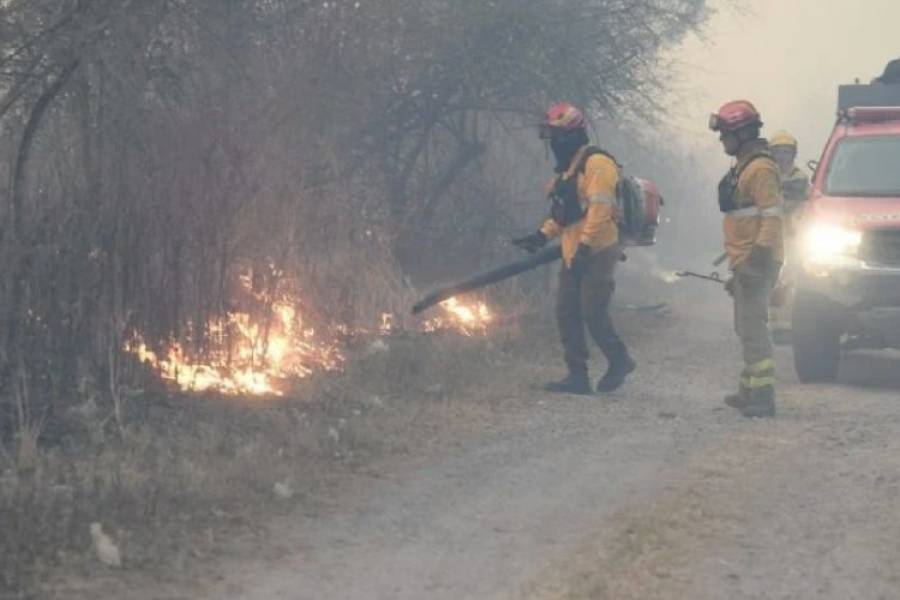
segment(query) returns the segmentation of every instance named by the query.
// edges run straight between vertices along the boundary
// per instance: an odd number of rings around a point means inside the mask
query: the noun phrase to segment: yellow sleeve
[[[761,223],[755,244],[771,248],[780,253],[782,242],[783,207],[784,203],[781,183],[776,166],[768,161],[758,160],[747,169],[752,171],[747,174],[750,194],[755,204],[761,211]]]
[[[556,238],[560,235],[561,229],[557,222],[553,218],[548,218],[542,225],[540,228],[541,233],[542,233],[546,236],[548,240]]]
[[[587,211],[584,224],[581,231],[580,243],[585,244],[594,249],[599,249],[611,246],[618,241],[618,230],[615,220],[615,211],[616,189],[619,177],[618,167],[612,159],[603,155],[594,155],[589,158],[585,166],[585,170],[580,187],[587,205]]]
[[[807,176],[801,173],[797,173],[791,175],[787,180],[783,182],[783,192],[784,200],[790,202],[801,202],[807,200],[809,193],[809,181]]]

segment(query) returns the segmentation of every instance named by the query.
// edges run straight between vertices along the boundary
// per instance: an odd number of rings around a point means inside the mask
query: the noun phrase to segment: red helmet
[[[762,126],[761,116],[757,110],[751,102],[744,100],[737,100],[724,104],[717,113],[710,115],[709,122],[709,128],[713,131],[735,131],[751,125]]]
[[[568,131],[572,131],[586,128],[586,122],[583,112],[572,104],[564,101],[552,105],[546,112],[540,127],[540,134],[541,138],[546,139],[550,137],[553,130]]]

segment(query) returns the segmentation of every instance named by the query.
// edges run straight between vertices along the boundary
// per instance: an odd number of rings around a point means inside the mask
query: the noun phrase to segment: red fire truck
[[[809,165],[814,169],[811,194],[801,217],[796,295],[792,319],[795,370],[802,382],[832,381],[837,377],[842,354],[857,349],[900,348],[900,85],[874,83],[869,85],[848,85],[839,87],[838,119],[820,160]]]

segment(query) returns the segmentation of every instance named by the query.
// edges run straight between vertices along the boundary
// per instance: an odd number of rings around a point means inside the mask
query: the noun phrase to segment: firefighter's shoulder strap
[[[749,155],[742,162],[735,166],[734,171],[734,178],[736,183],[737,181],[750,164],[761,158],[767,158],[770,160],[775,161],[770,152],[766,151],[759,151]]]
[[[765,151],[759,151],[751,154],[729,170],[719,183],[718,192],[719,207],[722,213],[726,213],[736,216],[741,216],[735,211],[752,208],[740,204],[736,195],[739,179],[747,167],[757,160],[765,158],[772,160],[771,154]]]
[[[584,174],[588,160],[593,156],[598,155],[602,155],[608,158],[616,165],[617,169],[621,170],[621,166],[613,155],[606,151],[596,146],[588,146],[583,153],[577,169],[578,174]]]

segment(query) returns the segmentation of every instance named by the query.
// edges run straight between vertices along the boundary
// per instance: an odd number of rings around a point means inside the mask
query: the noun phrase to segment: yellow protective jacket
[[[775,259],[782,263],[784,259],[783,236],[783,211],[784,203],[780,173],[777,164],[768,153],[768,144],[764,139],[745,144],[737,158],[736,171],[740,173],[735,190],[735,210],[725,213],[723,224],[725,247],[731,268],[738,268],[748,257],[754,244],[770,248]]]
[[[809,177],[799,168],[794,166],[788,174],[781,174],[783,194],[785,203],[789,204],[794,203],[801,203],[807,200],[809,192]]]
[[[795,165],[788,174],[781,173],[785,215],[784,222],[784,235],[786,239],[792,238],[797,230],[802,208],[809,195],[809,177]]]
[[[563,259],[567,265],[571,265],[571,261],[580,243],[587,244],[595,253],[618,244],[618,227],[615,220],[616,210],[616,191],[619,178],[619,167],[613,159],[603,154],[594,154],[588,158],[583,172],[576,172],[588,146],[583,146],[575,155],[568,170],[559,176],[565,180],[573,176],[578,177],[577,186],[578,201],[586,212],[584,218],[564,228],[551,218],[544,222],[540,230],[548,239],[560,236]]]

